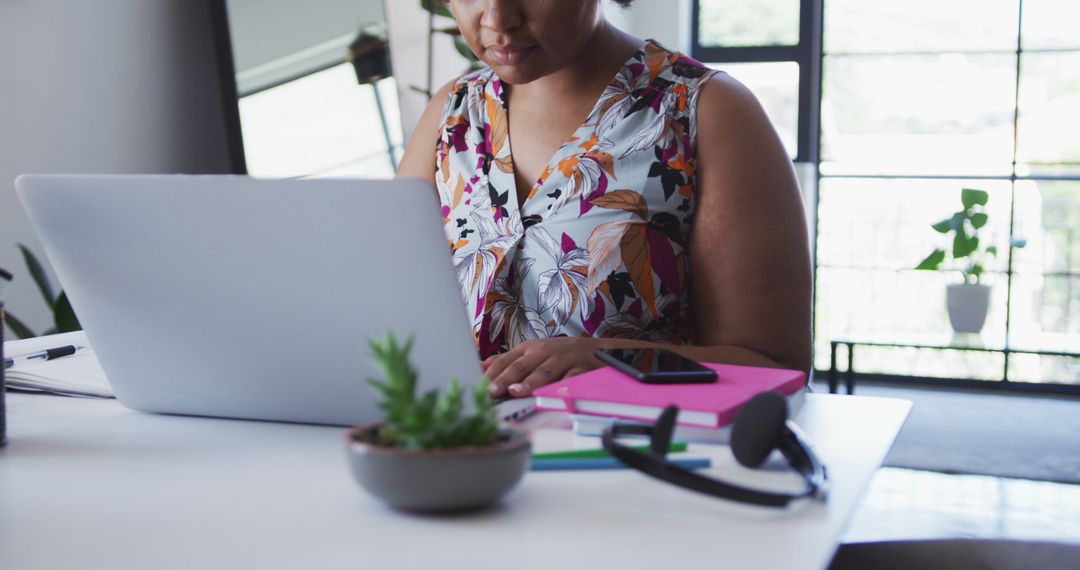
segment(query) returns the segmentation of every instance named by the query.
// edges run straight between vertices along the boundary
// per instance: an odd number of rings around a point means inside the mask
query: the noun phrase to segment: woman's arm
[[[716,74],[702,90],[698,104],[698,202],[689,249],[691,276],[691,303],[699,348],[682,352],[700,359],[766,366],[774,366],[808,371],[811,366],[811,320],[812,282],[807,227],[801,196],[789,156],[757,100],[746,88],[726,74]]]
[[[432,97],[417,124],[407,143],[405,151],[397,170],[397,176],[408,176],[421,178],[427,180],[434,186],[435,182],[436,147],[443,110],[455,81],[450,81],[436,92]]]
[[[742,85],[725,74],[715,75],[699,94],[697,149],[697,206],[689,249],[691,300],[697,346],[674,346],[638,340],[579,338],[554,338],[529,341],[484,362],[494,395],[524,396],[544,384],[603,365],[592,353],[599,348],[667,348],[697,360],[769,367],[780,367],[808,371],[811,366],[811,272],[806,221],[801,197],[790,159],[756,98]]]

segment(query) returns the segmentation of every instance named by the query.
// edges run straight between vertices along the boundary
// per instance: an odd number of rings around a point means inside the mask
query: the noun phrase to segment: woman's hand
[[[602,362],[594,357],[595,351],[602,348],[600,339],[585,337],[556,337],[530,340],[516,346],[508,352],[489,357],[482,364],[485,374],[491,381],[491,396],[498,397],[508,394],[513,397],[522,397],[531,394],[533,390],[547,384],[603,366]]]

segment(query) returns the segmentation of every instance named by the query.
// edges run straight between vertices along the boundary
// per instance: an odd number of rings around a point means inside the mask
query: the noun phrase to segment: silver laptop
[[[421,180],[266,180],[237,176],[27,176],[15,180],[17,192],[121,404],[140,411],[342,425],[377,419],[376,396],[366,379],[380,376],[370,361],[369,339],[394,331],[400,338],[415,337],[413,355],[422,390],[444,386],[453,376],[469,386],[482,376],[432,187]]]

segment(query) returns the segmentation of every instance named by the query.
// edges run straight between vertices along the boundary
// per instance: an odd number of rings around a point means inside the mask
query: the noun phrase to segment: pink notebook
[[[773,391],[789,396],[806,387],[806,376],[802,371],[708,363],[702,363],[718,373],[717,383],[659,385],[642,383],[610,367],[604,367],[548,385],[534,391],[538,409],[597,415],[647,421],[654,420],[667,405],[675,404],[681,409],[676,422],[683,425],[720,428],[733,422],[740,406],[761,391]]]

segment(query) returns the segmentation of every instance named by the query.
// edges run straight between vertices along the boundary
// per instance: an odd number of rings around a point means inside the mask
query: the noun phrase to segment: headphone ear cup
[[[788,413],[786,400],[780,395],[774,392],[763,392],[755,396],[742,406],[732,427],[731,440],[731,448],[736,459],[741,465],[752,468],[759,467],[773,450],[779,446],[787,418]]]

